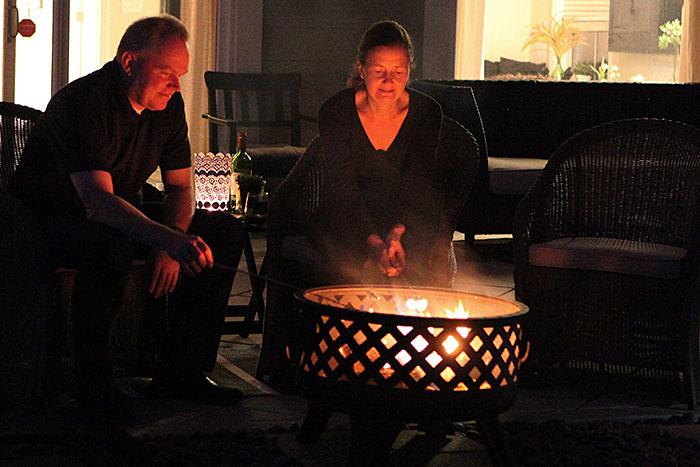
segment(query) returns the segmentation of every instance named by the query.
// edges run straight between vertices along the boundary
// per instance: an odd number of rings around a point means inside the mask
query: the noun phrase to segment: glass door
[[[37,108],[43,109],[42,102],[50,96],[52,27],[52,0],[3,0],[4,7],[0,11],[3,26],[3,35],[2,74],[0,78],[2,85],[2,100],[16,102]],[[21,90],[16,89],[16,83],[22,80],[26,80]],[[15,73],[16,69],[21,72],[21,78]],[[33,24],[34,28],[27,27]]]
[[[51,96],[53,27],[53,0],[16,0],[16,8],[18,23],[25,24],[29,21],[35,23],[35,32],[31,35],[26,37],[19,33],[14,37],[15,45],[15,66],[14,83],[14,102],[42,110],[44,110]],[[9,35],[7,41],[12,39]],[[8,19],[13,20],[12,15]]]
[[[3,72],[0,81],[2,88],[2,99],[44,110],[53,93],[69,82],[96,70],[114,57],[118,43],[125,29],[134,21],[142,17],[160,14],[165,9],[172,11],[172,3],[159,0],[66,0],[3,0],[4,8],[0,9],[0,20],[5,25],[2,61]],[[25,29],[17,26],[25,19],[30,20],[35,24],[35,32],[28,38],[17,32]]]

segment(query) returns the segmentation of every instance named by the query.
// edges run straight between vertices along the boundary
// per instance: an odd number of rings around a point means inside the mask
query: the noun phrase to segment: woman
[[[435,268],[446,268],[447,264],[431,265],[432,238],[437,227],[440,196],[431,184],[442,117],[440,106],[428,96],[407,88],[414,58],[412,42],[406,30],[395,21],[380,21],[365,32],[359,45],[353,75],[348,82],[349,88],[338,93],[323,104],[318,117],[320,137],[330,173],[331,201],[322,207],[320,215],[314,220],[312,241],[322,252],[337,282],[375,282],[397,277],[409,283],[434,284],[432,276]]]

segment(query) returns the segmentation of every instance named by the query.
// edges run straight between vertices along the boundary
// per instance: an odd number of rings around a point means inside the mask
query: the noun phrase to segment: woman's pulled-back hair
[[[360,76],[357,64],[364,65],[368,53],[377,47],[384,46],[401,46],[406,49],[411,67],[414,65],[414,48],[409,34],[405,28],[395,21],[389,20],[384,20],[373,24],[363,35],[358,47],[355,64],[352,74],[347,82],[347,86],[351,88],[357,88],[363,84],[363,80]]]
[[[136,21],[129,26],[121,38],[117,51],[117,57],[121,56],[126,51],[134,52],[149,51],[155,51],[163,44],[171,40],[176,39],[187,41],[189,36],[186,28],[176,17],[165,14],[163,15],[143,18]]]

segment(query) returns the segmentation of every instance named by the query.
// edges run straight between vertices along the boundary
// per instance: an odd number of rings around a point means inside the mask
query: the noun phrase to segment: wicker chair
[[[531,307],[524,327],[532,348],[522,376],[548,379],[551,375],[595,378],[602,383],[661,389],[658,394],[684,397],[694,407],[698,370],[699,335],[697,290],[698,264],[696,245],[698,215],[697,188],[700,181],[700,130],[675,122],[653,119],[632,119],[611,122],[579,133],[560,146],[551,157],[540,179],[519,205],[514,226],[514,272],[516,298]]]
[[[51,311],[50,287],[51,271],[47,264],[42,243],[30,212],[13,196],[4,190],[18,163],[26,142],[41,112],[24,106],[0,101],[0,219],[0,242],[3,246],[3,259],[0,263],[0,308],[3,323],[0,327],[0,408],[29,404],[38,391],[45,359],[48,324]]]
[[[314,262],[318,254],[312,250],[304,235],[309,229],[308,221],[313,217],[329,188],[327,184],[329,166],[325,166],[325,158],[319,156],[321,149],[320,139],[311,142],[305,153],[271,200],[267,228],[267,248],[265,260],[268,280],[265,320],[257,377],[281,392],[290,393],[299,391],[299,366],[304,327],[300,311],[293,297],[294,290],[321,285],[320,264]],[[450,287],[456,271],[456,260],[452,243],[452,236],[460,213],[477,173],[479,161],[477,145],[471,134],[456,122],[445,117],[439,147],[439,167],[437,171],[444,198],[441,213],[440,231],[436,233],[434,252],[435,264],[444,264],[444,272],[437,280],[441,286]]]
[[[19,162],[20,158],[30,134],[42,112],[36,109],[8,102],[0,102],[0,189],[5,189]]]
[[[58,394],[68,386],[73,354],[72,334],[70,330],[72,293],[76,270],[51,266],[34,213],[17,198],[5,190],[19,163],[27,141],[42,112],[38,110],[12,103],[0,102],[0,220],[0,242],[3,246],[4,257],[0,264],[0,311],[3,324],[0,328],[0,408],[31,404]],[[115,365],[134,373],[142,355],[137,352],[147,353],[155,344],[147,342],[138,349],[134,344],[139,335],[144,317],[136,313],[144,307],[148,275],[144,261],[135,260],[128,276],[123,310],[113,329],[111,355]],[[143,358],[153,358],[150,354]]]

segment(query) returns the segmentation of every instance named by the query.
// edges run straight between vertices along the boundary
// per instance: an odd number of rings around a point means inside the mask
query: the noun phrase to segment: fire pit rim
[[[331,310],[340,317],[356,318],[358,312],[371,316],[373,321],[381,322],[388,321],[394,322],[398,317],[407,324],[412,323],[424,323],[426,319],[433,323],[444,327],[463,326],[471,324],[482,326],[487,322],[516,322],[522,319],[529,311],[529,307],[522,302],[463,290],[426,286],[414,287],[400,286],[396,289],[417,290],[429,292],[448,292],[452,294],[467,294],[471,296],[482,297],[487,299],[500,301],[517,306],[520,310],[503,316],[481,316],[449,318],[451,317],[403,315],[380,312],[370,312],[365,310],[329,305],[310,300],[304,296],[315,291],[334,289],[353,291],[359,288],[392,288],[386,284],[341,284],[309,288],[295,292],[295,299],[304,304],[327,311]]]

